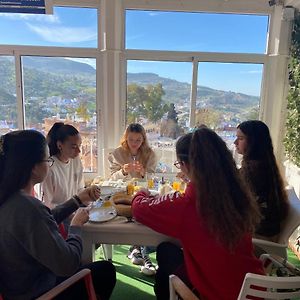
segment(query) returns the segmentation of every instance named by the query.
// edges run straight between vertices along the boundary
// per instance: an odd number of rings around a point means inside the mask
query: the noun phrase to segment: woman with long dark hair
[[[236,148],[238,153],[243,155],[242,165],[240,172],[258,204],[262,215],[262,219],[255,231],[255,236],[264,239],[276,242],[278,234],[280,231],[280,224],[287,215],[288,209],[288,201],[287,194],[284,188],[284,184],[277,165],[276,159],[274,155],[272,142],[269,130],[266,124],[258,120],[249,120],[241,123],[237,128],[237,137],[235,141]]]
[[[82,251],[81,228],[89,219],[88,209],[80,206],[85,206],[98,197],[99,193],[96,189],[88,188],[83,190],[52,210],[47,207],[39,200],[30,195],[34,185],[43,181],[54,161],[49,155],[49,149],[45,138],[41,133],[31,130],[21,130],[12,132],[0,137],[0,263],[1,267],[0,278],[0,290],[3,297],[10,300],[25,299],[34,299],[53,287],[67,277],[71,276],[80,268]],[[109,299],[116,280],[114,267],[110,262],[103,261],[87,265],[91,270],[96,293],[103,299]],[[64,295],[63,299],[87,299],[83,289],[80,284],[68,290]],[[60,234],[57,224],[72,214],[76,212],[70,223],[68,235],[66,241]]]
[[[259,218],[259,212],[256,204],[241,181],[231,154],[223,140],[214,132],[207,128],[201,128],[192,133],[187,134],[178,139],[176,146],[177,160],[174,164],[191,179],[184,194],[176,192],[162,196],[151,196],[147,190],[142,190],[134,197],[132,205],[134,218],[138,221],[161,233],[177,238],[181,242],[182,249],[170,243],[163,243],[158,246],[157,253],[158,270],[156,276],[155,291],[158,299],[168,299],[169,294],[168,285],[168,276],[173,273],[179,275],[201,298],[210,300],[221,299],[237,299],[245,274],[249,272],[263,274],[261,262],[253,255],[252,233]]]
[[[79,132],[74,126],[60,122],[55,122],[47,134],[47,140],[51,157],[55,162],[50,169],[47,177],[41,185],[42,195],[42,200],[48,207],[52,208],[61,203],[84,188],[83,173],[83,167],[79,156],[81,144],[81,138]]]

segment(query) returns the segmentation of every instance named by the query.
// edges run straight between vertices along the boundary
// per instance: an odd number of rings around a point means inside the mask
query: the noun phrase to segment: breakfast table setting
[[[98,183],[101,190],[100,198],[91,205],[89,216],[89,221],[83,227],[82,240],[83,238],[83,247],[82,262],[87,264],[95,260],[95,244],[128,245],[137,244],[151,246],[156,246],[164,241],[174,241],[174,239],[165,235],[159,233],[153,230],[148,227],[137,222],[132,218],[131,211],[131,203],[134,193],[141,188],[148,188],[151,194],[159,194],[159,187],[153,185],[146,180],[132,180],[128,182],[123,182],[122,180],[114,181],[104,181]],[[172,191],[172,187],[164,189],[161,193]]]

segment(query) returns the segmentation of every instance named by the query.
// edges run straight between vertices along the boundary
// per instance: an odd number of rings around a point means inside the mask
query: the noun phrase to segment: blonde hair
[[[128,145],[127,140],[129,133],[133,132],[134,133],[138,133],[142,135],[143,139],[143,141],[141,145],[138,150],[138,152],[140,156],[140,163],[144,166],[142,167],[146,168],[149,158],[153,151],[150,147],[148,142],[145,130],[143,126],[137,123],[132,123],[127,126],[127,127],[121,139],[120,143],[123,149],[129,153],[130,153],[130,150]]]

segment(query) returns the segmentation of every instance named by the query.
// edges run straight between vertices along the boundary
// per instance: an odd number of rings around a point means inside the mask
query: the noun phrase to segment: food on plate
[[[130,217],[132,216],[131,209],[132,196],[127,194],[126,192],[118,192],[120,193],[116,193],[110,198],[110,202],[111,200],[113,206],[116,208],[117,212],[117,214],[121,216]]]

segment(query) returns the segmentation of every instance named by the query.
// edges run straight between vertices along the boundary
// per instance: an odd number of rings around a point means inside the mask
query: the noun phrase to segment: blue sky
[[[192,13],[145,11],[133,11],[129,10],[126,14],[126,48],[131,49],[192,51],[222,52],[265,53],[268,22],[267,16]],[[0,25],[2,29],[0,37],[0,44],[8,44],[21,45],[87,47],[92,48],[97,46],[97,9],[73,8],[54,8],[54,15],[0,14]],[[229,90],[259,96],[262,71],[262,66],[250,64],[232,64],[200,63],[198,84],[224,90]],[[129,61],[128,66],[128,72],[153,72],[162,76],[185,82],[191,82],[191,63],[173,63]]]

